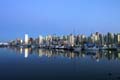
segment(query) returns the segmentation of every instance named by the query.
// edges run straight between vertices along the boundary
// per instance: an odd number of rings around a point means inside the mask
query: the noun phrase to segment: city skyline
[[[120,64],[120,0],[0,0],[0,60],[0,80],[40,80],[70,80],[110,80],[120,80],[120,70],[119,72]]]
[[[45,45],[50,47],[50,45],[55,45],[56,47],[56,45],[60,46],[67,45],[71,46],[82,45],[88,43],[86,44],[90,43],[95,44],[100,46],[101,45],[113,45],[111,46],[118,44],[120,44],[120,33],[112,33],[108,32],[107,34],[103,34],[98,32],[94,33],[92,33],[88,36],[84,35],[85,34],[81,34],[73,35],[75,34],[63,35],[58,35],[60,36],[56,35],[50,35],[50,34],[45,36],[39,35],[39,36],[35,38],[30,36],[27,34],[24,35],[24,38],[17,38],[13,40],[11,40],[7,41],[11,43],[9,44],[16,45],[30,45],[28,44],[33,45],[43,45],[43,46]]]
[[[4,41],[0,40],[0,42],[8,42],[14,40],[21,39],[19,40],[24,40],[25,42],[28,41],[28,39],[32,38],[33,39],[42,38],[40,37],[45,38],[50,36],[51,37],[57,36],[56,37],[62,38],[64,36],[68,36],[73,35],[74,37],[81,36],[85,36],[87,38],[94,36],[108,36],[110,33],[111,36],[115,36],[120,35],[120,31],[119,33],[113,33],[109,32],[105,33],[95,32],[91,32],[93,33],[89,33],[89,35],[77,33],[77,34],[72,33],[68,34],[61,34],[63,35],[57,34],[49,34],[45,35],[39,34],[35,36],[36,35],[32,36],[26,33],[23,35],[21,36],[23,37],[18,36],[11,39],[9,37],[9,39]],[[25,40],[26,40],[27,41],[25,41]]]
[[[37,1],[31,0],[22,0],[18,1],[14,0],[8,1],[10,0],[2,0],[0,3],[0,29],[0,40],[3,41],[16,38],[18,37],[22,37],[25,33],[27,33],[32,36],[36,36],[40,34],[42,35],[53,34],[59,34],[57,35],[65,34],[69,34],[71,33],[76,34],[81,33],[79,34],[84,34],[89,35],[89,33],[94,32],[98,32],[105,33],[110,32],[114,33],[118,33],[120,28],[120,22],[119,24],[120,18],[120,13],[119,8],[120,10],[120,4],[119,6],[120,1],[118,0],[112,1],[114,0],[73,0],[75,1],[69,0],[65,0],[67,1],[62,0],[58,1],[52,0],[53,1],[46,0],[42,1],[36,0]]]

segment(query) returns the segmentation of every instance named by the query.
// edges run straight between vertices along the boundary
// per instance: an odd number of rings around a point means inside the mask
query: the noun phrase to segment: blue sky
[[[31,36],[33,37],[37,37],[40,34],[44,35],[51,34],[59,34],[57,35],[73,33],[78,34],[78,33],[83,34],[90,34],[91,32],[95,32],[97,31],[102,33],[113,32],[120,32],[120,0],[0,0],[0,40],[5,40],[14,39],[18,37],[19,37],[23,38],[25,33],[27,33]]]

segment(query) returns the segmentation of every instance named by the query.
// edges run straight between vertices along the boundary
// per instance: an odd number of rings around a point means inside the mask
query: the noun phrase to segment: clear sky
[[[24,37],[24,34],[27,33],[31,36],[36,37],[40,34],[44,35],[51,34],[59,34],[57,35],[73,33],[78,34],[78,33],[83,34],[90,34],[91,32],[95,32],[97,31],[102,33],[111,32],[120,32],[120,0],[0,0],[0,40],[3,40],[14,39],[18,37]]]

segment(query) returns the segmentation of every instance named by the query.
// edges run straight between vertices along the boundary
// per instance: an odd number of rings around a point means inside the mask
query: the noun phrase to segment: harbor
[[[54,35],[49,35],[45,36],[39,35],[39,37],[37,38],[33,38],[28,36],[28,34],[25,34],[25,35],[24,39],[18,38],[15,39],[17,40],[11,40],[7,42],[2,42],[0,43],[0,47],[11,47],[28,48],[33,48],[50,49],[57,49],[68,50],[77,52],[84,51],[98,51],[107,50],[120,51],[120,34],[118,33],[112,33],[108,32],[107,34],[102,34],[98,32],[94,33],[93,32],[90,36],[82,35],[84,34],[80,35],[74,35],[72,34],[60,36]]]

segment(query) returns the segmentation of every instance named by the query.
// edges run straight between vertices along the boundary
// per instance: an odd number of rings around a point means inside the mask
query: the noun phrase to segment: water
[[[24,49],[16,48],[0,48],[0,80],[46,80],[44,79],[51,80],[64,80],[62,79],[68,80],[66,79],[73,80],[120,80],[120,53],[118,52],[112,51],[94,52],[84,52],[76,53],[68,51],[60,50],[54,50],[36,49],[32,49],[28,48]]]

